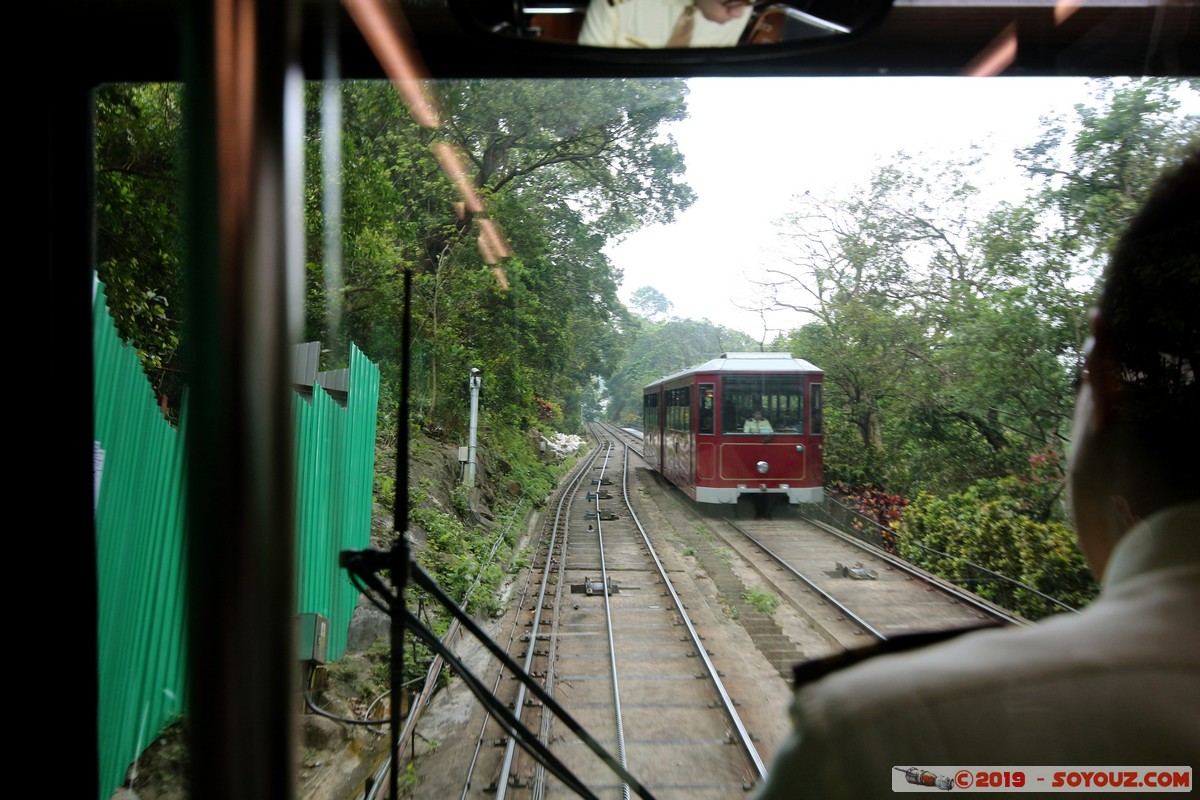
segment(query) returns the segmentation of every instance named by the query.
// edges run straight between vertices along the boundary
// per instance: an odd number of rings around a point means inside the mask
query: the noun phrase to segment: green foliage
[[[180,226],[182,184],[179,161],[182,130],[181,88],[174,84],[114,85],[103,86],[95,91],[97,271],[106,288],[109,310],[122,338],[136,347],[144,369],[157,392],[168,395],[177,409],[181,391],[176,354],[179,347],[182,318],[181,283],[182,230]]]
[[[398,789],[407,796],[411,794],[419,784],[421,779],[417,772],[416,763],[410,762],[405,765],[403,772],[397,777]]]
[[[1061,217],[1064,240],[1073,250],[1103,260],[1122,229],[1142,203],[1164,167],[1182,160],[1184,154],[1200,142],[1200,118],[1193,114],[1179,114],[1182,95],[1189,94],[1195,99],[1195,83],[1186,90],[1178,83],[1164,78],[1097,82],[1094,105],[1076,104],[1073,119],[1053,119],[1037,142],[1017,154],[1028,173],[1043,182],[1042,202]]]
[[[742,595],[743,600],[760,612],[764,614],[771,615],[780,603],[779,597],[770,592],[757,587],[746,590]]]
[[[331,687],[337,694],[349,698],[356,698],[364,704],[368,703],[387,692],[390,682],[390,650],[387,642],[377,642],[367,653],[351,653],[327,665]]]
[[[643,388],[652,381],[719,356],[722,352],[759,350],[759,346],[746,334],[703,320],[668,319],[657,323],[646,318],[635,317],[626,332],[625,341],[626,352],[614,374],[608,379],[607,388],[610,400],[607,410],[607,420],[619,425],[641,427]],[[669,302],[651,287],[645,287],[638,292],[655,292],[642,303]]]
[[[1098,590],[1072,531],[1059,521],[1043,521],[1051,484],[1035,473],[1031,476],[979,480],[965,492],[940,499],[923,493],[907,507],[898,541],[900,554],[912,562],[946,578],[964,584],[977,593],[1034,620],[1055,611],[1055,607],[1036,595],[1018,590],[985,574],[971,573],[965,562],[976,564],[1020,582],[1075,608],[1089,603]]]
[[[375,476],[374,494],[376,501],[385,508],[392,509],[395,507],[396,496],[395,493],[395,478],[391,475],[377,472]]]
[[[460,517],[469,514],[471,510],[470,505],[471,488],[465,483],[458,483],[451,492],[451,502],[455,511]]]
[[[433,504],[422,490],[413,491],[413,508],[410,514],[411,522],[426,533],[427,545],[417,558],[451,597],[461,602],[478,577],[480,583],[467,602],[467,611],[471,613],[496,611],[495,593],[503,577],[503,569],[494,562],[484,565],[493,541],[486,530],[467,527],[456,515],[443,511]]]
[[[803,312],[812,320],[785,337],[791,351],[825,369],[827,480],[882,485],[897,493],[962,494],[978,480],[995,479],[1023,468],[1029,457],[1047,452],[1057,461],[1072,411],[1071,377],[1080,367],[1096,279],[1121,228],[1143,200],[1156,175],[1200,140],[1198,118],[1180,113],[1184,95],[1196,99],[1196,85],[1163,80],[1097,82],[1095,103],[1076,106],[1074,118],[1049,121],[1035,144],[1015,154],[1033,180],[1024,200],[986,207],[972,182],[974,160],[940,161],[900,154],[875,172],[870,183],[842,202],[803,196],[783,223],[791,268],[773,270],[763,284],[766,306]]]
[[[472,366],[483,370],[484,422],[498,428],[524,429],[539,423],[578,431],[595,375],[609,375],[621,350],[619,336],[626,314],[616,296],[616,274],[602,250],[606,242],[650,222],[667,222],[692,202],[692,193],[682,181],[683,157],[658,127],[685,114],[685,85],[679,81],[458,81],[437,86],[445,124],[435,135],[412,122],[391,85],[348,81],[342,88],[345,207],[342,220],[343,285],[326,286],[321,190],[309,190],[309,337],[335,343],[348,336],[380,364],[385,385],[398,382],[399,327],[404,269],[413,271],[414,404],[426,424],[453,431],[465,428],[465,375]],[[488,264],[477,246],[482,216],[464,209],[430,148],[435,139],[453,144],[473,171],[474,187],[486,201],[488,221],[503,231],[513,255],[497,265]],[[322,140],[316,89],[309,94],[309,185],[316,187]]]
[[[558,465],[540,462],[538,451],[529,438],[520,430],[498,426],[490,426],[481,436],[481,442],[493,455],[499,455],[506,466],[505,480],[514,482],[520,486],[520,497],[538,508],[545,503],[546,498],[557,484],[559,476],[568,465]]]
[[[848,418],[845,405],[827,400],[824,418],[825,439],[824,454],[825,479],[827,484],[866,485],[887,483],[889,476],[889,464],[885,453],[879,448],[864,443],[857,427]],[[804,353],[804,349],[792,351]]]
[[[530,566],[530,560],[529,553],[525,550],[523,550],[516,556],[508,561],[508,569],[510,574],[518,574]]]

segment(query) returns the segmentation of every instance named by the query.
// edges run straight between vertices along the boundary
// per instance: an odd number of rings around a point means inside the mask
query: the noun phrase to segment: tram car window
[[[1038,204],[999,190],[985,224],[908,233],[885,227],[884,204],[920,178],[913,140],[901,140],[899,121],[932,116],[969,92],[1008,88],[1019,81],[1032,95],[1053,86],[1060,131],[1039,141],[990,140],[996,120],[963,113],[953,123],[984,150],[1021,151],[1022,167],[1006,166],[1048,189],[1039,199],[1081,197],[1093,189],[1050,164],[1086,122],[1071,114],[1076,102],[1102,116],[1100,104],[1118,94],[1156,107],[1140,140],[1105,140],[1103,125],[1074,140],[1080,165],[1101,151],[1144,148],[1146,166],[1126,184],[1148,188],[1155,171],[1195,142],[1200,19],[1192,2],[1002,0],[771,4],[793,30],[800,15],[814,13],[804,35],[772,39],[755,16],[733,47],[575,47],[588,4],[485,0],[110,2],[68,4],[74,44],[72,74],[50,96],[45,154],[55,347],[65,365],[59,396],[93,406],[60,412],[71,456],[66,496],[70,542],[83,556],[66,564],[67,578],[93,606],[73,617],[63,660],[82,660],[93,677],[100,659],[95,492],[103,450],[94,439],[93,301],[104,238],[179,222],[186,251],[144,250],[162,261],[140,274],[123,325],[141,333],[186,319],[199,334],[180,346],[192,359],[187,370],[169,360],[157,364],[166,381],[189,381],[187,564],[192,634],[185,651],[193,684],[179,694],[200,709],[196,733],[208,797],[291,797],[295,496],[291,451],[292,365],[302,321],[321,329],[325,288],[315,276],[331,239],[341,235],[349,271],[370,260],[386,265],[339,296],[382,347],[401,350],[398,320],[373,312],[370,301],[402,295],[397,264],[418,263],[416,300],[448,313],[438,292],[453,269],[471,277],[436,348],[427,326],[416,360],[464,367],[495,321],[517,321],[489,344],[497,398],[514,386],[541,405],[517,344],[528,351],[565,334],[542,305],[587,296],[588,323],[605,334],[626,331],[607,247],[703,205],[685,184],[680,124],[705,89],[726,80],[767,87],[763,108],[790,110],[778,127],[698,146],[737,173],[771,172],[788,191],[771,194],[781,219],[794,199],[828,224],[803,253],[835,252],[798,277],[791,297],[765,291],[757,297],[785,316],[788,336],[741,333],[738,346],[788,348],[788,353],[726,352],[721,324],[685,360],[663,353],[663,368],[627,375],[626,415],[635,424],[639,390],[646,462],[697,504],[743,505],[748,496],[796,505],[824,502],[828,471],[850,481],[861,462],[848,463],[847,451],[867,455],[887,447],[880,418],[917,393],[928,403],[910,402],[900,426],[912,457],[890,475],[915,485],[918,470],[947,493],[968,487],[961,474],[984,464],[997,485],[1015,469],[1061,470],[1062,439],[1069,428],[1069,374],[1081,366],[1096,255],[1141,198],[1097,191],[1069,229],[1061,206],[1040,218]],[[361,201],[355,230],[318,229],[326,207],[305,203],[337,193],[304,183],[305,171],[318,172],[321,113],[303,103],[327,78],[332,86],[394,86],[401,94],[358,99],[407,110],[390,143],[407,137],[424,147],[460,135],[467,148],[487,133],[516,137],[520,119],[553,116],[537,136],[554,134],[530,159],[518,147],[455,159],[345,147],[363,161],[391,161],[362,189],[368,197],[438,185],[401,223]],[[967,268],[968,248],[1015,329],[1079,300],[1080,315],[1039,327],[1042,338],[999,337],[993,351],[948,328],[949,314],[973,311],[970,304],[917,308],[957,290],[921,269],[898,276],[914,253],[925,265]],[[809,175],[783,169],[803,160],[815,177],[827,154],[804,136],[878,102],[892,116],[855,126],[858,151],[825,186],[859,182],[890,194],[851,232],[838,212],[806,193]],[[643,83],[629,97],[620,125],[635,126],[651,112],[663,115],[602,165],[568,152],[551,170],[535,172],[603,108],[559,102],[571,87]],[[712,305],[738,280],[729,259],[745,257],[762,232],[749,221],[721,227],[736,249],[715,254],[721,268],[701,270],[672,246],[660,246],[651,268],[682,289],[699,287]],[[158,131],[132,100],[100,108],[106,87],[185,86],[192,97],[191,130]],[[179,172],[154,171],[159,185],[187,184],[182,198],[146,206],[113,227],[110,206],[96,201],[99,159],[114,158],[102,170],[135,209],[132,193],[140,169],[176,162]],[[933,342],[928,352],[946,359],[916,374],[920,360],[862,333],[884,316]],[[1089,264],[1041,295],[1013,271],[1019,231],[1038,264]],[[517,105],[480,123],[492,111],[450,105],[439,119],[416,82],[488,101],[491,90]],[[1044,397],[1020,380],[957,384],[957,406],[936,387],[948,375],[1045,375]],[[895,104],[853,93],[874,80],[930,79]],[[820,300],[869,299],[845,328],[817,325]],[[584,346],[545,357],[546,384],[557,382],[586,358],[607,359]],[[107,110],[147,124],[126,137],[97,141],[97,116]],[[107,797],[125,779],[101,772],[92,740],[84,795]],[[824,359],[853,353],[873,371],[875,396]],[[498,263],[519,248],[571,239],[564,249],[541,251],[512,270],[512,285]],[[977,186],[965,177],[960,191],[922,209],[976,208]],[[547,223],[506,241],[489,215]],[[472,192],[473,168],[510,170],[503,185]],[[888,262],[871,280],[851,285],[864,253]],[[84,700],[81,727],[97,731],[98,702]],[[538,214],[521,215],[521,198],[547,193]],[[160,301],[186,284],[194,301],[186,307]],[[1038,440],[1044,448],[1014,459],[1012,441]],[[642,316],[645,331],[667,326],[664,310]],[[600,189],[570,194],[602,171]],[[1005,415],[1036,400],[1015,427]],[[655,180],[638,181],[638,169],[662,169]],[[618,185],[633,205],[604,194]]]
[[[734,415],[734,424],[726,429],[725,433],[733,433],[744,428],[745,417],[753,417],[755,410],[761,411],[766,421],[779,431],[804,432],[804,379],[797,377],[737,377],[731,376],[724,381],[724,403],[736,410],[741,410],[742,421],[737,420],[738,415]]]

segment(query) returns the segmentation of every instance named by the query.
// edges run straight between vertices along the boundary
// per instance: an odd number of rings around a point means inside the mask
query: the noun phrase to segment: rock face
[[[385,642],[389,640],[391,621],[389,617],[382,611],[361,596],[359,602],[353,614],[347,636],[347,650],[352,651],[366,651],[377,642],[381,641]]]
[[[309,714],[301,718],[301,731],[302,741],[306,749],[315,750],[328,750],[341,745],[346,737],[342,724],[331,719],[313,714]]]

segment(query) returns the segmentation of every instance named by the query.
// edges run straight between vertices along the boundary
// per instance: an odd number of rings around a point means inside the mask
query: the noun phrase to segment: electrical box
[[[328,648],[328,620],[318,613],[305,613],[296,616],[296,632],[297,654],[300,661],[312,664],[323,664],[327,662]]]

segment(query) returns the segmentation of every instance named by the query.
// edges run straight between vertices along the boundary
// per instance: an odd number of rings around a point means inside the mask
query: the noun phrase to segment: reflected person
[[[1101,765],[1110,770],[1196,765],[1200,760],[1200,567],[1200,380],[1200,153],[1194,153],[1159,185],[1121,238],[1107,268],[1098,309],[1094,312],[1073,422],[1068,461],[1069,504],[1082,549],[1101,584],[1101,596],[1079,614],[1061,614],[1032,626],[968,633],[941,644],[866,660],[797,688],[791,708],[794,725],[756,798],[891,798],[894,769],[971,767],[1018,771],[1030,765]],[[811,664],[797,668],[797,683],[816,671]]]
[[[591,0],[579,38],[579,44],[598,47],[641,48],[730,47],[737,45],[752,14],[744,0],[612,0]]]

